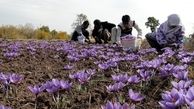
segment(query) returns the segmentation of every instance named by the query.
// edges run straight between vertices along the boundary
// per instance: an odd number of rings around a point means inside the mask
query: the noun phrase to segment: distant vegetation
[[[44,25],[38,28],[34,28],[32,24],[27,24],[25,25],[20,25],[16,26],[10,25],[1,25],[0,28],[0,38],[7,39],[32,39],[49,40],[53,40],[58,39],[68,41],[71,39],[71,35],[64,31],[56,31],[55,29],[51,31],[49,27]],[[194,51],[194,33],[190,35],[185,37],[184,40],[184,46],[186,50],[190,51]],[[151,31],[151,32],[155,31],[157,27],[160,23],[158,22],[160,21],[153,17],[148,17],[146,24],[145,22],[146,27],[149,27]],[[81,13],[76,16],[76,19],[71,26],[72,26],[72,29],[75,29],[75,27],[82,24],[84,22],[82,21],[88,20],[87,16],[86,15]],[[143,38],[142,46],[140,47],[145,48],[149,48],[149,46],[148,42],[144,39]],[[89,26],[90,30],[92,29]]]
[[[15,26],[11,25],[4,25],[0,26],[0,38],[9,39],[44,39],[48,40],[55,39],[70,40],[70,36],[71,35],[67,34],[67,32],[52,30],[50,30],[48,26],[43,26],[39,28],[34,28],[31,24],[28,24],[24,25]]]
[[[194,33],[189,36],[190,37],[185,38],[184,43],[185,41],[184,45],[186,49],[186,50],[190,51],[194,51]]]
[[[79,13],[76,17],[76,19],[71,26],[72,26],[72,29],[74,29],[78,26],[82,24],[84,21],[88,20],[87,15],[86,15],[82,13],[80,15]]]
[[[151,31],[152,32],[156,31],[156,27],[159,26],[160,22],[159,24],[159,20],[158,20],[154,17],[148,17],[148,19],[146,20],[148,20],[145,24],[147,28],[149,27]]]

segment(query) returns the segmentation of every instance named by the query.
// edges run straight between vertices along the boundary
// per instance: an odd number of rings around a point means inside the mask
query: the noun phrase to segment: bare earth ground
[[[8,59],[3,56],[3,49],[6,49],[7,46],[2,45],[9,42],[2,42],[0,49],[0,72],[11,72],[24,75],[24,79],[21,84],[14,87],[18,90],[16,95],[12,94],[9,95],[10,97],[6,99],[3,95],[2,91],[2,85],[0,85],[0,104],[12,107],[14,109],[34,109],[35,96],[27,89],[27,86],[32,85],[43,83],[54,78],[73,81],[73,85],[72,89],[68,92],[60,92],[65,95],[64,100],[64,109],[99,109],[101,105],[104,105],[108,100],[113,101],[115,100],[115,95],[111,93],[108,93],[106,87],[112,83],[111,78],[111,74],[115,74],[118,73],[117,69],[99,70],[97,65],[93,63],[100,59],[92,58],[84,59],[80,61],[73,63],[76,67],[71,70],[64,70],[64,66],[70,63],[67,58],[67,53],[61,51],[57,51],[53,49],[46,49],[48,48],[41,49],[37,49],[36,53],[32,55],[27,50],[25,46],[23,46],[21,51],[21,55],[13,59]],[[155,109],[159,108],[158,101],[161,99],[160,94],[162,90],[167,89],[169,84],[169,80],[163,80],[160,78],[155,78],[152,84],[143,90],[143,94],[146,95],[146,99],[141,102],[136,102],[136,109]],[[84,69],[90,69],[96,69],[98,73],[92,77],[89,83],[85,85],[87,90],[83,91],[76,90],[78,83],[70,79],[69,78],[69,74],[74,73],[77,71]],[[51,96],[47,93],[43,93],[38,96],[38,109],[54,109],[56,108],[54,104]],[[130,67],[130,62],[120,62],[119,65],[120,72],[126,72],[129,74],[133,73],[129,71]],[[122,96],[126,97],[129,88],[137,89],[139,87],[131,85],[130,87],[125,87],[122,92]],[[130,100],[124,100],[130,104]],[[19,42],[25,44],[25,41]],[[77,45],[78,50],[79,49],[80,45]],[[86,47],[91,45],[85,45]]]

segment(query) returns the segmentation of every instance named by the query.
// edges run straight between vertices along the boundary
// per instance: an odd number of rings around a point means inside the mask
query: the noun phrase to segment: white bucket
[[[126,36],[121,37],[121,44],[123,48],[123,50],[127,51],[128,50],[132,50],[139,49],[142,41],[141,38],[138,38],[134,36],[130,35],[126,35]]]
[[[85,36],[84,35],[80,35],[79,37],[78,35],[78,42],[82,44],[86,43],[85,42]]]

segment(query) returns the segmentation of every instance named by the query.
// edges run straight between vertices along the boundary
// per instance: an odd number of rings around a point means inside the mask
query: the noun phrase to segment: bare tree
[[[85,15],[81,13],[82,14],[78,14],[77,16],[77,20],[76,18],[75,23],[74,21],[72,25],[71,25],[74,30],[78,25],[81,25],[84,21],[88,20],[86,15]]]

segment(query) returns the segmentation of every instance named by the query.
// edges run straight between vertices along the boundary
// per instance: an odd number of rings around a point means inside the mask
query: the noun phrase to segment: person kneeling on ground
[[[104,43],[109,43],[107,42],[111,40],[111,31],[114,26],[115,28],[115,25],[106,21],[105,22],[101,22],[101,21],[97,19],[95,20],[94,21],[94,28],[92,32],[92,36],[95,38],[95,42],[99,44],[102,44],[102,41],[104,41]]]
[[[112,35],[111,40],[113,44],[121,45],[123,50],[129,52],[129,53],[134,51],[138,51],[138,49],[140,49],[142,38],[141,39],[142,34],[142,30],[139,27],[135,21],[131,20],[129,15],[125,15],[123,16],[122,17],[122,21],[119,25],[118,23],[118,28],[113,28],[112,31]],[[132,31],[134,27],[137,31],[138,32],[137,37],[132,35]]]
[[[88,22],[87,20],[83,22],[83,24],[76,27],[72,35],[72,36],[71,40],[74,41],[78,41],[78,36],[82,36],[81,35],[85,36],[87,42],[90,42],[89,36],[89,32],[85,29],[87,29],[89,25],[89,20]]]
[[[160,25],[160,26],[157,30],[156,32],[146,34],[146,38],[148,42],[152,48],[156,48],[158,52],[161,52],[161,49],[166,47],[170,47],[174,49],[184,48],[183,47],[183,42],[184,32],[184,28],[181,24],[181,21],[178,15],[176,14],[171,14],[170,16],[169,14],[167,21],[166,21]]]
[[[118,23],[118,28],[116,28],[116,27],[112,29],[112,35],[111,40],[113,44],[117,43],[118,44],[120,43],[121,37],[128,35],[132,35],[133,26],[137,31],[138,33],[137,37],[140,38],[141,38],[142,34],[142,31],[139,27],[136,22],[131,20],[129,15],[125,15],[123,16],[122,17],[122,21],[119,25]]]

